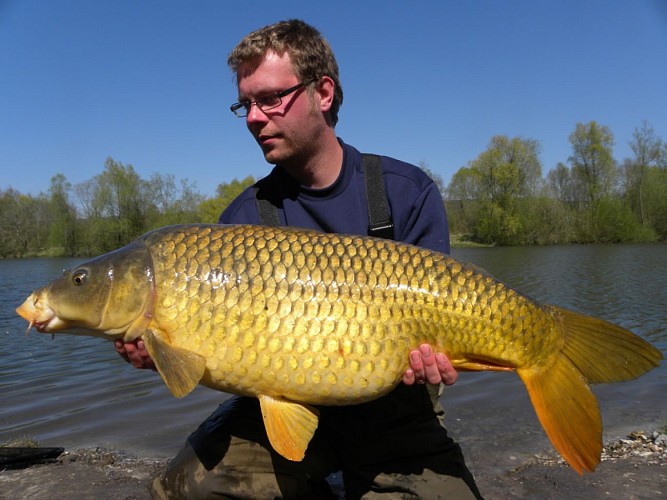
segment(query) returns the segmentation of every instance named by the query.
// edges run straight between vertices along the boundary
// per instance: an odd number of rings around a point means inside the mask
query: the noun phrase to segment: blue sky
[[[345,96],[336,133],[359,150],[389,155],[414,163],[424,161],[448,183],[453,173],[484,151],[493,135],[530,138],[542,143],[543,174],[572,154],[568,138],[578,122],[596,121],[609,127],[616,137],[614,156],[619,161],[632,156],[628,143],[645,119],[665,141],[667,134],[667,0],[357,1],[333,1],[113,0],[0,0],[0,190],[11,188],[30,195],[48,191],[51,177],[60,172],[74,185],[102,172],[107,157],[134,167],[144,180],[156,172],[195,182],[201,194],[212,195],[219,183],[267,173],[269,169],[241,119],[235,118],[227,108],[236,99],[236,87],[225,61],[230,50],[249,31],[282,19],[299,17],[316,26],[332,44],[338,60]]]

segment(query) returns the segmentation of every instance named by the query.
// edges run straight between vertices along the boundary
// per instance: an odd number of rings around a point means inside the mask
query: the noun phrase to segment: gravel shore
[[[656,432],[633,432],[625,438],[606,444],[601,463],[595,473],[580,476],[558,459],[536,458],[498,474],[476,473],[476,479],[483,495],[488,499],[577,499],[581,498],[650,499],[667,497],[667,435]],[[0,499],[52,499],[59,498],[149,500],[147,485],[150,479],[166,465],[167,460],[131,457],[121,452],[102,449],[69,450],[51,462],[20,469],[9,469],[0,472]]]

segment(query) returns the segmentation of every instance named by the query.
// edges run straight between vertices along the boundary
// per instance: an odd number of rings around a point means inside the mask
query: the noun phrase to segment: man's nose
[[[252,123],[260,121],[265,122],[267,118],[266,114],[255,104],[257,103],[252,103],[247,113],[246,119],[247,123]]]

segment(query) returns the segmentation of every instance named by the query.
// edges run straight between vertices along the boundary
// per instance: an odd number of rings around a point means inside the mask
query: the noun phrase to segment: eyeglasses
[[[282,104],[282,98],[317,80],[316,78],[307,82],[303,82],[280,92],[272,93],[258,97],[256,100],[252,101],[246,100],[238,102],[230,106],[230,110],[239,118],[246,117],[248,114],[253,104],[255,104],[260,110],[265,111],[276,108]]]

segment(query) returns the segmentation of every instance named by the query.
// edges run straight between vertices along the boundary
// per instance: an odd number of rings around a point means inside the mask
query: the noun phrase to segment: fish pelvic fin
[[[191,351],[172,345],[165,340],[165,336],[157,333],[153,330],[147,330],[142,336],[147,350],[159,373],[173,396],[181,398],[190,393],[197,385],[203,377],[206,367],[206,361],[204,357]]]
[[[620,326],[564,309],[551,306],[551,311],[563,337],[562,349],[543,363],[517,369],[519,375],[526,386],[539,420],[554,446],[564,459],[581,475],[585,471],[592,472],[599,463],[602,446],[602,424],[597,401],[588,384],[624,381],[636,378],[657,366],[662,358],[662,353],[648,342]]]
[[[319,416],[318,410],[310,406],[260,394],[259,399],[262,415],[269,441],[276,452],[291,461],[300,461],[304,458],[307,447],[318,426]]]

